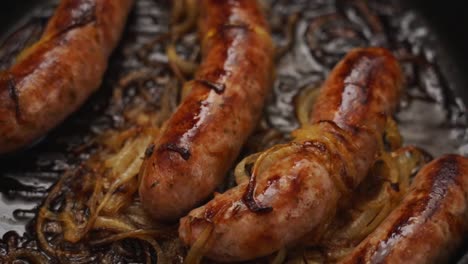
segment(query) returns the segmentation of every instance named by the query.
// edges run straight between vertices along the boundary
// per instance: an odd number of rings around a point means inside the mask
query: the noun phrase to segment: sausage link
[[[446,155],[426,165],[416,176],[409,192],[401,203],[374,232],[369,235],[351,254],[340,263],[447,263],[448,258],[453,254],[467,234],[468,220],[468,159],[457,155]]]
[[[226,173],[238,154],[242,145],[252,131],[261,114],[265,98],[271,85],[273,65],[273,46],[266,22],[256,1],[242,0],[219,1],[215,0],[202,0],[200,4],[199,32],[202,43],[202,62],[193,80],[189,83],[191,91],[165,125],[161,134],[150,147],[152,154],[144,161],[140,175],[142,175],[139,191],[143,205],[155,219],[166,222],[175,221],[208,198],[222,181]]]
[[[216,196],[209,203],[192,211],[180,221],[179,236],[185,244],[192,245],[206,228],[212,228],[211,236],[207,244],[207,257],[220,261],[242,261],[268,255],[284,247],[291,246],[306,236],[316,236],[334,215],[340,198],[347,192],[355,188],[367,173],[379,149],[377,137],[382,137],[387,116],[393,112],[398,102],[402,80],[402,75],[397,61],[387,50],[379,48],[354,49],[336,66],[323,86],[313,112],[310,116],[310,123],[319,130],[315,137],[293,142],[281,151],[275,151],[276,159],[257,176],[254,171],[249,183],[242,183],[236,187]]]
[[[127,16],[134,0],[62,0],[49,22],[40,40],[32,46],[20,53],[14,65],[0,74],[0,154],[12,151],[32,143],[57,125],[78,108],[92,92],[99,87],[106,68],[108,58],[117,44],[123,30]]]

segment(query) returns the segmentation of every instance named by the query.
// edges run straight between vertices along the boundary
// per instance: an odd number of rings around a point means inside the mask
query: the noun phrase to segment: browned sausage
[[[289,151],[283,154],[277,152],[278,158],[258,175],[254,172],[249,183],[244,183],[222,194],[218,195],[205,206],[195,209],[180,221],[179,236],[188,245],[192,245],[206,228],[212,228],[210,239],[207,244],[207,257],[220,261],[241,261],[267,255],[285,247],[293,245],[305,236],[312,236],[323,228],[335,213],[339,199],[347,192],[355,188],[367,173],[379,149],[377,137],[382,137],[387,116],[393,112],[398,102],[402,80],[402,75],[397,61],[387,50],[379,48],[354,49],[336,66],[323,86],[310,120],[318,131],[315,137],[293,142],[289,145]],[[335,144],[329,142],[330,137]]]
[[[125,24],[126,18],[131,8],[133,0],[62,0],[47,26],[39,41],[19,55],[15,64],[9,69],[0,73],[0,154],[20,148],[32,143],[58,124],[71,113],[75,111],[93,91],[99,87],[107,65],[107,61],[112,51],[117,44]]]
[[[468,159],[457,155],[446,155],[428,164],[418,173],[413,182],[411,189],[402,202],[373,233],[372,233],[348,256],[340,263],[445,263],[454,252],[466,236],[468,225]]]
[[[232,0],[228,1],[204,0],[200,2],[199,34],[202,41],[202,62],[191,84],[191,91],[165,125],[161,135],[150,147],[146,153],[152,153],[143,163],[141,173],[142,177],[139,192],[143,205],[155,219],[163,221],[174,221],[208,198],[220,183],[239,152],[242,145],[252,131],[261,114],[265,97],[271,85],[273,62],[273,47],[266,22],[255,0]]]

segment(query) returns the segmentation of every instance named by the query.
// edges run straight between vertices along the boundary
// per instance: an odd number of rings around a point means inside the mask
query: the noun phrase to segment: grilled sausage
[[[418,173],[413,182],[411,189],[402,202],[373,233],[372,233],[348,256],[340,263],[447,263],[447,258],[451,256],[466,236],[468,225],[468,159],[457,155],[446,155],[428,164]]]
[[[117,44],[123,30],[127,15],[131,8],[133,0],[63,0],[51,18],[40,40],[32,46],[20,53],[14,65],[0,74],[0,154],[15,150],[32,143],[57,125],[78,108],[91,93],[99,87],[106,68],[108,58]]]
[[[226,173],[238,154],[243,143],[252,131],[261,114],[265,97],[271,85],[273,62],[273,46],[266,22],[256,1],[244,0],[219,1],[214,0],[203,0],[200,4],[199,33],[202,40],[202,62],[191,83],[191,91],[165,125],[161,135],[149,148],[149,155],[142,166],[139,192],[143,205],[155,219],[166,222],[175,221],[208,198],[222,181]]]
[[[382,137],[387,116],[393,112],[398,102],[402,80],[402,75],[397,61],[387,50],[380,48],[354,49],[336,66],[323,86],[313,112],[310,117],[310,123],[319,129],[316,137],[292,142],[289,150],[286,154],[276,153],[277,159],[270,161],[270,166],[257,175],[253,173],[249,183],[242,183],[236,187],[216,196],[209,203],[192,211],[180,221],[179,236],[185,244],[192,245],[207,228],[212,229],[210,238],[206,245],[206,256],[219,261],[242,261],[268,255],[284,247],[293,245],[304,237],[317,235],[335,213],[339,199],[347,192],[355,188],[367,173],[379,149],[377,137]]]

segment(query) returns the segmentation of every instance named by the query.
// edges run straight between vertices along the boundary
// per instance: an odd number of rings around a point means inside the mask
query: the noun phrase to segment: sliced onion
[[[183,21],[178,24],[173,25],[171,33],[172,33],[172,37],[173,41],[177,40],[182,35],[190,30],[196,25],[196,21],[198,16],[198,4],[199,4],[197,0],[184,0],[185,18]]]
[[[180,57],[177,53],[174,45],[168,45],[166,49],[166,53],[170,64],[172,65],[170,66],[176,67],[178,71],[180,71],[183,75],[188,76],[192,75],[196,70],[198,66],[198,65],[190,61],[184,59]]]
[[[279,250],[276,255],[271,264],[283,264],[286,259],[287,255],[287,251],[284,247],[283,249]]]
[[[199,264],[201,261],[207,249],[207,246],[212,233],[214,229],[213,225],[209,224],[202,232],[195,242],[194,242],[189,251],[184,261],[184,264]]]
[[[296,115],[301,126],[302,127],[308,126],[310,124],[310,120],[309,116],[319,94],[320,90],[318,87],[314,86],[312,87],[308,87],[304,89],[301,92],[298,97],[296,103]]]
[[[234,172],[236,184],[239,185],[245,182],[249,182],[250,177],[251,176],[247,174],[246,167],[247,164],[253,164],[257,160],[261,153],[257,153],[250,155],[245,158],[236,166]]]

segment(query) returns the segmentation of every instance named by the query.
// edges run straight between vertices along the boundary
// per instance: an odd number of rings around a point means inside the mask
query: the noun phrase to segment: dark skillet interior
[[[453,72],[453,76],[449,73],[449,77],[454,78],[455,85],[454,86],[459,96],[464,98],[466,104],[468,101],[468,91],[466,87],[468,84],[468,77],[464,71],[468,65],[468,32],[465,27],[468,23],[468,17],[466,14],[466,8],[464,8],[464,1],[451,0],[443,3],[435,0],[414,0],[412,4],[415,9],[420,11],[435,30],[444,47],[443,53],[446,53],[446,57],[454,61],[446,62],[452,65],[448,68]]]
[[[463,1],[447,1],[442,4],[438,1],[434,0],[413,0],[410,4],[415,10],[419,10],[433,28],[439,39],[442,45],[439,49],[442,67],[443,74],[448,77],[450,85],[456,92],[460,96],[464,99],[465,105],[468,104],[468,91],[466,88],[468,85],[468,77],[464,71],[468,65],[468,32],[465,25],[468,25],[468,18],[463,7]],[[17,0],[15,1],[4,1],[0,7],[0,38],[8,34],[13,25],[17,24],[18,20],[36,5],[48,1],[30,0]],[[460,263],[468,263],[468,253]]]
[[[30,10],[36,5],[45,1],[29,0],[18,0],[16,1],[6,1],[2,3],[0,10],[0,32],[1,32],[0,36],[4,36],[6,32],[8,32],[12,25],[18,22],[18,18],[22,17],[25,14]]]

